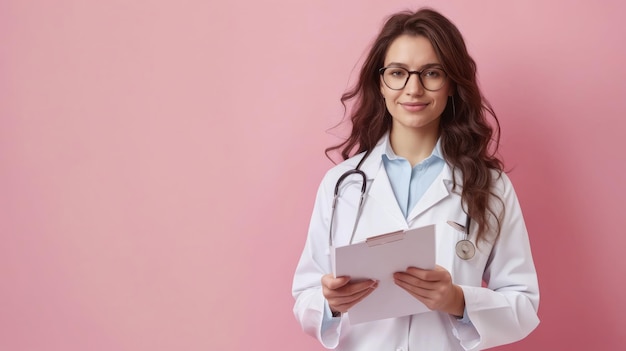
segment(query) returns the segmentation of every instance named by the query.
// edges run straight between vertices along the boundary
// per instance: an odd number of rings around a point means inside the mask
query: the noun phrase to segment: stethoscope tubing
[[[371,151],[367,151],[363,158],[359,162],[355,169],[349,170],[342,174],[338,179],[335,185],[329,228],[329,247],[332,247],[334,243],[333,228],[337,203],[338,203],[340,187],[344,180],[351,175],[360,175],[362,183],[361,186],[359,203],[355,217],[353,228],[350,238],[349,244],[352,244],[361,215],[367,190],[367,177],[364,171],[361,170],[360,167]],[[469,260],[475,255],[475,246],[469,238],[470,234],[471,217],[466,213],[466,222],[464,228],[457,223],[449,221],[448,223],[452,225],[454,223],[453,227],[456,229],[462,229],[465,234],[465,239],[458,241],[455,248],[456,253],[458,257],[464,260]]]
[[[362,211],[365,195],[367,188],[367,178],[365,174],[362,170],[356,168],[346,172],[340,176],[335,186],[334,193],[331,215],[329,233],[329,247],[333,247],[333,226],[336,209],[337,204],[339,196],[339,190],[340,186],[345,179],[349,176],[354,175],[360,175],[362,179],[361,193],[354,224],[349,243],[352,244],[354,237]]]
[[[367,190],[367,177],[364,171],[360,169],[361,166],[372,150],[368,150],[354,169],[347,171],[340,176],[335,185],[334,192],[329,229],[329,247],[333,247],[333,226],[337,203],[339,196],[339,189],[344,180],[349,176],[356,174],[361,176],[361,193],[358,208],[349,243],[352,244],[361,215],[365,197]]]

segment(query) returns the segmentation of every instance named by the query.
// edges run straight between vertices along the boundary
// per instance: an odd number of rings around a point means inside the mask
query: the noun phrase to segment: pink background
[[[291,278],[303,244],[318,182],[330,165],[322,150],[339,139],[326,131],[341,119],[340,95],[356,75],[356,66],[386,15],[398,10],[432,4],[460,27],[479,66],[481,85],[500,117],[503,129],[502,150],[525,212],[541,286],[540,327],[528,339],[499,350],[617,350],[626,342],[625,217],[626,83],[625,4],[621,1],[361,1],[272,1],[222,2],[194,0],[76,1],[3,0],[0,7],[0,350],[321,350],[317,342],[302,333],[292,315]]]

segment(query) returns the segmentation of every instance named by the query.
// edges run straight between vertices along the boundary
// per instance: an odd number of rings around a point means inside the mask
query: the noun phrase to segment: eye
[[[386,70],[387,75],[388,75],[394,78],[402,78],[406,77],[407,73],[406,70],[399,68],[390,68]]]
[[[428,69],[423,72],[422,75],[425,78],[439,78],[442,76],[442,72],[440,70],[436,69]]]

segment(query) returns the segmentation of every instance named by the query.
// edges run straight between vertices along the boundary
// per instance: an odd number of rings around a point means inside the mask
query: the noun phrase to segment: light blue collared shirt
[[[440,140],[438,140],[430,156],[413,167],[412,168],[408,160],[395,154],[388,139],[387,139],[385,151],[382,156],[383,163],[396,199],[406,219],[411,210],[422,197],[433,182],[443,169],[445,162],[442,156],[440,144]]]

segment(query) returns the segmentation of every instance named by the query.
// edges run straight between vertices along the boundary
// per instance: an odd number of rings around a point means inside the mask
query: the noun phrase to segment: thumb
[[[321,281],[322,285],[329,289],[334,290],[342,287],[346,285],[350,281],[350,277],[346,276],[343,276],[335,278],[332,274],[327,274],[322,277]]]

